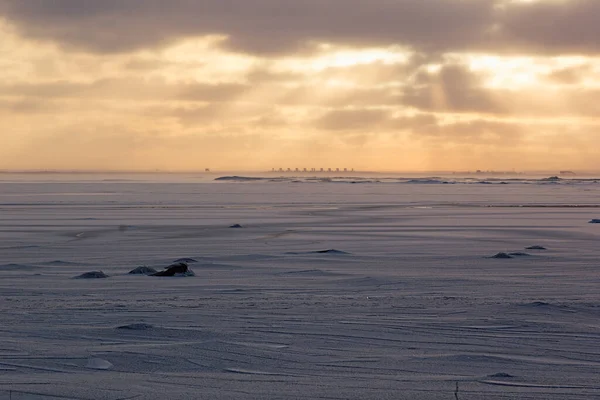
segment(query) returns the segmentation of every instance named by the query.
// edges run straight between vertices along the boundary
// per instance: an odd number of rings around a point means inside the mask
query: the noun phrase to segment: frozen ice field
[[[77,399],[83,400],[166,399],[573,399],[600,399],[600,225],[588,222],[600,218],[600,182],[584,180],[375,179],[371,177],[324,179],[269,177],[257,180],[186,175],[0,175],[0,400]],[[196,277],[156,277],[127,274],[134,267],[147,266],[160,270],[182,257],[197,260],[188,264]],[[104,271],[106,279],[72,279],[88,271]],[[517,253],[509,259],[490,258],[498,252]],[[535,244],[547,250],[524,249]]]

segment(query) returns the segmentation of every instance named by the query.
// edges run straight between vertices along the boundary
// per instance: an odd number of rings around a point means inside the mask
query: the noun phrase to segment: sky
[[[350,168],[373,171],[558,170],[599,170],[600,153],[600,0],[55,0],[0,0],[0,170],[126,170],[130,171],[267,170],[274,168]]]

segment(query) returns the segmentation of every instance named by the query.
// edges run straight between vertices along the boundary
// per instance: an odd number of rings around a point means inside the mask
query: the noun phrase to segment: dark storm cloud
[[[527,52],[546,53],[578,53],[583,54],[600,52],[600,22],[600,0],[567,0],[565,1],[542,1],[530,3],[516,3],[505,9],[498,17],[499,23],[499,34],[503,43],[510,48]]]
[[[243,51],[261,53],[288,52],[297,49],[310,40],[358,44],[404,43],[417,47],[432,50],[460,47],[479,39],[493,22],[495,0],[374,0],[367,2],[363,0],[183,0],[56,0],[0,0],[0,11],[26,35],[38,38],[55,40],[63,44],[84,48],[99,52],[117,52],[152,46],[186,36],[213,34],[230,35],[229,45]]]
[[[543,53],[597,53],[600,49],[600,0],[541,1],[530,3],[517,3],[504,0],[303,0],[122,0],[0,0],[0,14],[19,27],[22,33],[31,37],[54,40],[63,44],[101,52],[119,52],[154,46],[183,37],[208,34],[230,34],[228,45],[242,51],[257,53],[294,52],[310,41],[323,41],[361,45],[384,44],[405,44],[429,53],[461,50],[538,52]]]

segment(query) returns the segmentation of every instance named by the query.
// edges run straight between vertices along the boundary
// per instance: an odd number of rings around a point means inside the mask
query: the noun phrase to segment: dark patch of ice
[[[135,323],[126,325],[120,326],[119,326],[115,329],[130,330],[134,330],[136,331],[153,329],[155,327],[151,325],[144,323]]]
[[[489,258],[500,259],[508,259],[513,258],[512,256],[506,253],[502,252],[500,252]]]
[[[229,228],[243,228],[243,226],[239,224],[236,224],[229,226]]]
[[[545,247],[537,245],[533,245],[533,246],[526,247],[526,250],[548,250]]]
[[[547,310],[572,311],[569,306],[566,305],[554,304],[542,301],[534,301],[534,302],[522,304],[520,305],[523,307],[538,309]]]
[[[350,253],[339,250],[333,249],[325,249],[327,250],[322,250],[303,252],[286,252],[285,254],[295,255],[304,254],[339,254],[341,255],[350,254]]]
[[[80,263],[76,263],[67,261],[59,260],[55,260],[53,261],[45,262],[41,263],[42,265],[53,266],[70,266],[81,265]]]
[[[429,179],[412,179],[405,182],[403,183],[412,184],[452,184],[455,182],[451,182],[439,179],[433,178]]]
[[[195,259],[191,258],[179,258],[179,259],[172,261],[175,263],[194,263],[199,262]]]
[[[550,303],[539,301],[535,301],[535,302],[524,304],[527,306],[537,307],[541,307],[550,306]]]
[[[78,276],[77,276],[72,279],[98,279],[106,278],[110,277],[103,272],[101,271],[90,271],[92,272],[87,272]]]
[[[34,269],[34,267],[26,265],[13,263],[9,263],[11,264],[6,264],[0,265],[0,271],[21,271]]]
[[[507,373],[501,372],[500,373],[492,374],[493,375],[488,375],[489,378],[513,378],[514,376]]]
[[[158,272],[153,268],[145,266],[140,266],[130,271],[128,274],[139,275],[150,275]]]
[[[267,178],[253,177],[233,176],[225,176],[216,178],[215,177],[215,181],[257,181],[264,180]]]

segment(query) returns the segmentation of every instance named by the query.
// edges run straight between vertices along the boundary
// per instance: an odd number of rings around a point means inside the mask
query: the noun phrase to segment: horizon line
[[[359,173],[380,174],[402,173],[411,174],[467,174],[471,175],[490,174],[516,175],[531,174],[550,174],[574,176],[600,173],[600,170],[563,170],[547,169],[525,170],[417,170],[356,170],[352,171],[334,170],[317,170],[313,171],[293,170],[250,169],[237,169],[207,170],[203,169],[195,170],[164,170],[160,169],[144,170],[125,170],[81,169],[0,169],[0,174],[97,174],[101,173],[106,174],[212,174],[239,173],[290,174],[294,173],[301,174],[355,174]]]

